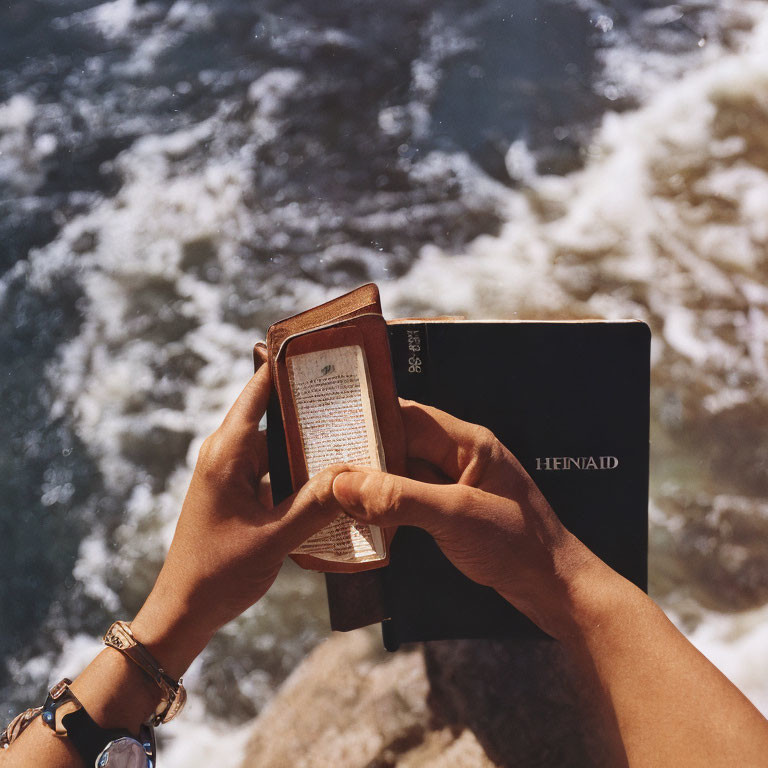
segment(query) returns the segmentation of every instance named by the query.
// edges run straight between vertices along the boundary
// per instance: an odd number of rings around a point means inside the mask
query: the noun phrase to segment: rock
[[[555,640],[530,638],[500,641],[482,640],[445,641],[425,644],[424,655],[431,693],[429,699],[434,720],[456,729],[467,729],[481,748],[487,762],[468,763],[473,767],[491,765],[507,768],[593,768],[613,766],[603,738],[607,724],[601,720],[595,705],[597,699],[589,683]]]
[[[394,654],[385,653],[375,629],[333,635],[316,648],[289,678],[255,722],[242,768],[509,768],[592,768],[609,765],[601,741],[601,729],[578,674],[554,641],[447,641],[406,648]]]
[[[396,765],[397,756],[423,741],[429,718],[427,703],[428,687],[423,657],[418,649],[387,656],[381,647],[381,640],[373,630],[359,630],[354,632],[333,635],[314,650],[285,682],[276,696],[258,717],[249,743],[243,768],[319,768],[366,767]]]

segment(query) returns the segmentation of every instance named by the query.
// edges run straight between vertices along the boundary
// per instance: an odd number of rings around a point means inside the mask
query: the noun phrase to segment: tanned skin
[[[268,366],[261,365],[219,427],[203,444],[165,564],[153,589],[131,626],[136,636],[174,678],[181,676],[216,631],[266,594],[287,554],[343,511],[360,520],[383,526],[406,524],[426,528],[456,567],[476,582],[492,587],[559,642],[576,658],[604,716],[609,764],[634,768],[732,768],[756,768],[768,764],[768,723],[742,693],[684,638],[650,598],[603,563],[565,528],[517,459],[487,430],[416,402],[401,401],[409,461],[409,479],[343,464],[328,468],[276,508],[271,503],[265,434],[258,429],[270,391]],[[71,686],[92,718],[104,728],[125,728],[135,733],[158,705],[160,690],[117,650],[105,647]],[[66,738],[58,738],[37,718],[10,748],[0,753],[0,768],[32,767],[81,768],[83,762]]]
[[[636,768],[756,768],[768,766],[768,722],[746,697],[676,629],[657,605],[648,596],[601,561],[564,527],[519,461],[486,429],[457,419],[433,407],[401,401],[412,467],[420,466],[421,481],[361,468],[335,477],[333,493],[352,517],[377,525],[416,525],[429,531],[450,561],[471,579],[493,588],[566,648],[578,663],[603,712],[609,765]]]

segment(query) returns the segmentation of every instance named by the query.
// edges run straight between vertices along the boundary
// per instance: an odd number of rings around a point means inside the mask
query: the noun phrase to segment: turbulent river
[[[768,714],[768,15],[766,2],[541,0],[396,0],[159,2],[70,0],[9,0],[0,10],[0,718],[39,700],[46,685],[86,664],[111,618],[135,613],[159,569],[201,443],[250,376],[250,349],[271,322],[373,279],[381,288],[386,315],[463,314],[471,318],[642,318],[653,328],[650,589],[678,626]],[[237,765],[248,723],[294,666],[328,631],[322,578],[287,565],[267,597],[217,636],[187,676],[191,703],[184,717],[164,729],[164,766]]]

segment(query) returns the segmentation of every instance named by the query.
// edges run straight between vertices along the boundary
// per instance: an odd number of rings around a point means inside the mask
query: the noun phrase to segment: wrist
[[[119,652],[111,648],[104,648],[72,683],[71,688],[86,710],[96,723],[103,728],[125,728],[135,734],[155,709],[160,699],[160,690],[139,668]]]
[[[632,604],[632,594],[646,596],[640,590],[615,571],[603,561],[584,547],[590,555],[569,573],[566,581],[567,587],[567,595],[564,604],[565,611],[560,614],[556,627],[556,632],[553,636],[574,651],[583,650],[590,642],[595,633],[603,631],[616,621],[622,622],[623,611]]]
[[[527,616],[540,628],[556,640],[566,643],[578,636],[585,620],[585,594],[584,583],[597,578],[597,573],[605,571],[615,573],[595,555],[577,538],[563,528],[564,534],[547,556],[547,568],[545,573],[538,572],[528,579],[529,588],[522,594],[519,576],[508,588],[497,589],[503,597]]]
[[[171,678],[178,680],[207,645],[215,631],[197,622],[192,611],[183,606],[174,605],[156,598],[151,594],[130,625],[132,631],[136,638],[157,661]]]

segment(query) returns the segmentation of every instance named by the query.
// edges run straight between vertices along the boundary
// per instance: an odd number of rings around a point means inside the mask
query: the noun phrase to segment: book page
[[[289,376],[309,478],[334,463],[349,463],[385,470],[384,460],[364,353],[359,345],[352,345],[289,356],[287,362]],[[298,548],[294,553],[309,554],[328,560],[347,562],[364,562],[385,557],[383,537],[379,528],[358,522],[343,513],[332,523],[311,537]]]

